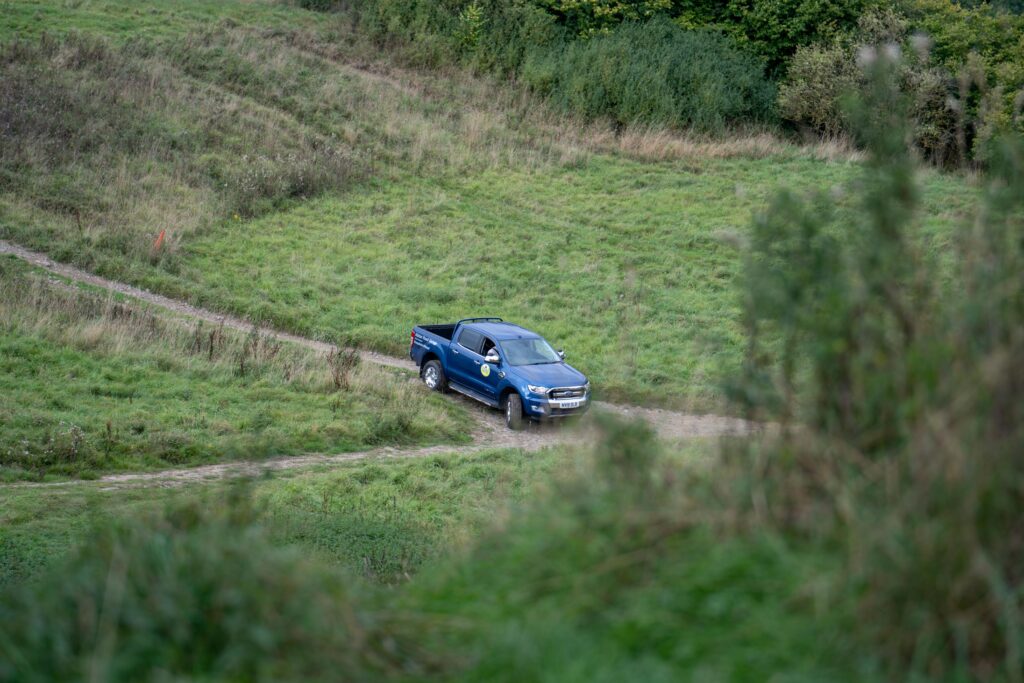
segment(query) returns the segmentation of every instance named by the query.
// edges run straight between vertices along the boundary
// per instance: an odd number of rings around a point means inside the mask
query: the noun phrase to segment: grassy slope
[[[856,166],[823,163],[795,153],[763,159],[649,164],[599,154],[580,164],[519,167],[514,163],[484,164],[477,175],[443,173],[443,153],[418,172],[419,162],[396,154],[376,182],[251,222],[216,222],[184,245],[174,268],[130,260],[98,243],[83,257],[111,273],[334,337],[339,331],[367,344],[392,349],[411,321],[462,314],[468,306],[489,306],[500,293],[546,258],[580,268],[569,298],[560,278],[547,292],[515,291],[508,309],[549,334],[617,394],[632,399],[702,402],[715,399],[710,370],[719,361],[736,362],[735,314],[726,284],[736,271],[737,255],[714,238],[719,230],[743,230],[751,210],[780,182],[802,189],[846,183],[857,174]],[[686,531],[706,510],[636,509],[558,493],[538,500],[533,514],[517,515],[468,554],[456,553],[426,580],[389,599],[389,611],[447,615],[467,628],[454,638],[445,630],[417,629],[436,638],[458,673],[471,680],[871,680],[850,642],[843,605],[830,600],[829,589],[843,572],[837,554],[742,532],[731,538]],[[331,560],[390,582],[482,527],[472,521],[492,514],[529,479],[546,477],[554,457],[497,453],[471,458],[371,463],[255,485],[277,541],[296,542]],[[8,488],[0,497],[0,580],[31,576],[78,539],[95,515],[132,515],[170,494],[146,490],[105,493]],[[180,3],[122,13],[125,3],[91,2],[58,6],[18,2],[0,5],[0,25],[81,29],[123,35],[139,31],[168,38],[229,12],[242,22],[285,24],[323,21],[292,9],[257,3]],[[927,201],[932,215],[927,228],[941,243],[951,217],[972,202],[955,179],[929,176]],[[441,223],[451,270],[472,263],[477,282],[443,274],[425,285],[404,276],[436,271],[412,249]],[[38,222],[0,223],[0,231],[39,245],[72,232],[66,219],[15,207],[7,218],[32,215]],[[682,526],[649,546],[633,547],[633,537],[655,527],[663,510]],[[485,246],[496,234],[517,240],[516,260],[498,260]],[[640,351],[630,337],[607,339],[607,327],[623,321],[640,330]],[[558,255],[541,248],[554,234],[576,240]],[[686,375],[664,371],[666,361],[684,363]],[[351,290],[361,296],[349,306],[336,305]],[[700,358],[709,341],[721,358]],[[637,529],[625,513],[641,512]]]
[[[371,178],[340,195],[327,196],[249,220],[234,220],[212,208],[197,227],[177,232],[176,253],[154,266],[144,256],[160,223],[159,216],[142,218],[136,234],[112,247],[102,235],[81,237],[72,218],[10,200],[0,208],[0,232],[117,277],[304,331],[400,354],[410,325],[478,314],[498,314],[534,327],[568,350],[570,360],[592,375],[599,392],[608,398],[719,409],[718,369],[736,366],[740,351],[736,304],[730,286],[738,267],[738,251],[720,238],[744,232],[753,212],[781,185],[804,190],[840,188],[858,177],[857,163],[821,161],[805,150],[778,145],[763,158],[712,159],[697,153],[677,161],[635,161],[547,120],[536,102],[508,99],[487,103],[487,88],[454,80],[382,78],[347,65],[381,59],[354,36],[345,20],[266,3],[185,3],[125,11],[119,2],[84,3],[39,22],[33,2],[15,2],[0,35],[76,29],[121,38],[152,33],[158,55],[187,79],[313,134],[344,140],[371,171]],[[974,194],[955,178],[928,174],[929,232],[945,234],[951,218],[972,206]],[[211,34],[192,35],[216,18],[232,17]],[[249,28],[274,25],[274,35]]]
[[[400,355],[408,329],[416,323],[445,321],[472,314],[500,315],[542,332],[594,380],[605,398],[713,407],[718,397],[718,371],[735,368],[742,343],[732,282],[739,269],[738,254],[728,235],[742,234],[751,217],[779,185],[825,188],[846,183],[858,174],[857,166],[802,159],[731,160],[692,164],[649,164],[599,156],[582,168],[532,172],[486,171],[463,179],[405,178],[341,199],[322,199],[287,212],[214,232],[191,244],[179,286],[208,303],[240,309],[316,335],[344,329],[347,339]],[[927,200],[937,214],[953,215],[970,201],[953,178],[932,177]],[[946,216],[936,216],[930,228],[941,233]]]
[[[283,347],[227,331],[205,330],[196,335],[193,328],[136,313],[133,317],[105,303],[105,297],[56,289],[36,281],[22,264],[7,258],[0,262],[0,312],[0,477],[37,477],[56,474],[90,475],[101,471],[150,468],[315,451],[341,452],[388,444],[433,443],[464,439],[461,411],[455,406],[418,390],[415,402],[408,397],[416,388],[404,374],[370,366],[352,371],[349,388],[336,389],[327,360],[309,352]]]
[[[287,473],[245,484],[277,543],[296,544],[334,564],[388,584],[414,573],[424,562],[463,542],[473,530],[493,523],[495,511],[520,498],[564,463],[571,454],[548,450],[526,455],[516,451],[489,451],[468,456],[450,455],[408,460],[380,460],[310,469],[301,473]],[[7,488],[0,497],[0,585],[30,577],[61,558],[94,527],[115,518],[128,518],[183,495],[208,495],[217,500],[227,485],[201,485],[185,493],[174,489],[132,488],[105,490],[88,483],[65,488]]]
[[[216,0],[163,0],[159,3],[145,4],[121,0],[72,0],[62,3],[40,2],[36,0],[6,0],[0,4],[0,31],[8,35],[19,34],[32,37],[43,33],[61,33],[71,30],[102,33],[106,35],[140,37],[171,37],[179,35],[183,27],[200,28],[212,22],[225,19],[271,29],[283,23],[291,25],[315,25],[322,22],[321,14],[297,12],[283,3],[267,2],[220,2]]]
[[[445,662],[439,680],[679,680],[681,675],[703,680],[872,681],[869,665],[842,636],[848,614],[828,597],[828,578],[838,570],[834,559],[768,535],[714,536],[674,525],[687,518],[679,498],[631,499],[627,486],[580,454],[552,451],[528,455],[505,450],[472,455],[403,461],[382,460],[249,482],[247,489],[261,524],[275,544],[293,545],[344,572],[399,586],[380,594],[374,609],[432,625],[407,634]],[[225,484],[213,484],[188,493],[130,489],[103,491],[88,483],[39,495],[39,489],[9,489],[0,516],[0,585],[44,576],[95,525],[141,515],[182,495],[199,498],[212,511],[231,497]],[[685,476],[674,489],[680,495],[695,488]],[[357,595],[366,588],[348,579]]]

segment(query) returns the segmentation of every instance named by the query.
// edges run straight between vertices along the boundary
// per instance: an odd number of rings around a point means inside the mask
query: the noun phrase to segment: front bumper
[[[524,401],[524,410],[531,418],[544,420],[570,417],[586,413],[589,409],[591,402],[589,392],[579,400],[579,406],[572,408],[561,407],[562,401],[552,400],[543,396],[529,395]]]

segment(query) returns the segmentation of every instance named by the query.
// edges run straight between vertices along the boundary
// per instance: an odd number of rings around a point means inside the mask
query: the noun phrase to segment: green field
[[[327,562],[375,582],[390,583],[406,580],[424,564],[461,545],[492,523],[494,512],[525,497],[554,472],[563,471],[580,456],[574,452],[545,450],[531,455],[509,450],[496,450],[464,456],[449,454],[406,460],[380,460],[315,467],[240,484],[198,484],[186,491],[148,487],[119,486],[112,489],[93,483],[39,487],[9,488],[3,491],[0,512],[0,585],[34,576],[61,559],[88,537],[91,530],[116,520],[142,516],[180,498],[204,497],[214,508],[236,488],[252,501],[277,544],[295,545]]]
[[[849,184],[859,171],[855,164],[828,164],[806,159],[733,160],[698,164],[648,164],[598,156],[581,168],[534,172],[488,171],[461,180],[402,178],[341,199],[323,199],[248,223],[230,225],[191,243],[176,285],[204,303],[240,311],[315,335],[343,334],[351,342],[398,355],[404,353],[408,329],[417,323],[446,321],[472,314],[500,315],[542,332],[594,381],[605,400],[662,403],[701,408],[718,407],[721,372],[735,372],[742,346],[734,281],[740,264],[737,244],[753,214],[780,187],[827,188]],[[941,236],[974,199],[955,178],[931,177],[925,201],[935,212],[926,228]]]
[[[0,683],[63,680],[600,682],[787,683],[1018,683],[1023,659],[1021,561],[1022,329],[1024,143],[1011,141],[971,172],[939,172],[914,152],[886,54],[865,66],[863,137],[800,143],[800,132],[766,124],[709,137],[678,129],[573,117],[516,80],[439,53],[436,39],[454,56],[482,8],[518,29],[519,9],[587,3],[452,0],[440,15],[430,0],[166,0],[0,0],[0,237],[88,271],[254,322],[249,333],[193,320],[0,257]],[[589,377],[600,400],[745,416],[763,424],[741,436],[667,442],[648,425],[598,412],[541,450],[514,449],[450,397],[428,392],[409,371],[360,362],[354,350],[325,354],[274,339],[268,326],[334,344],[405,356],[411,326],[495,314],[541,332]],[[221,481],[158,471],[311,453],[374,451],[363,460],[334,460]],[[358,17],[369,6],[410,23],[381,34]],[[397,458],[386,449],[429,446],[431,456]],[[694,415],[637,410],[680,426]],[[868,14],[873,36],[895,15]],[[534,430],[521,443],[539,443],[554,431]]]
[[[597,393],[606,399],[721,410],[721,372],[735,370],[742,347],[733,282],[741,260],[738,247],[756,211],[779,189],[848,193],[862,171],[857,161],[823,159],[818,150],[775,143],[766,150],[722,152],[712,142],[672,160],[675,139],[664,138],[665,161],[643,160],[658,151],[614,149],[592,128],[579,133],[539,105],[516,109],[501,88],[403,73],[385,77],[352,67],[369,53],[343,19],[257,3],[258,10],[201,33],[194,22],[212,6],[185,3],[185,8],[163,10],[161,31],[180,30],[183,40],[154,35],[152,48],[116,50],[96,65],[78,68],[102,90],[124,69],[175,75],[201,89],[202,97],[172,85],[150,87],[152,97],[182,98],[197,111],[172,111],[145,99],[143,129],[175,150],[166,154],[120,146],[118,138],[84,152],[98,161],[139,169],[149,185],[144,196],[132,182],[108,198],[99,177],[72,160],[34,167],[13,194],[0,192],[0,234],[127,281],[296,331],[401,355],[412,325],[475,315],[500,315],[538,330],[566,350],[572,362],[593,377]],[[925,173],[925,228],[941,251],[952,225],[974,205],[976,193],[958,177]],[[119,38],[134,20],[146,31],[148,13],[114,12],[118,4],[86,3],[53,18],[54,25]],[[351,177],[301,180],[318,167],[314,151],[330,139],[351,164]],[[82,206],[55,208],[30,198],[69,186],[81,192]],[[154,260],[149,246],[163,227],[171,229],[173,249]],[[220,113],[223,97],[250,114],[235,121]],[[238,138],[267,151],[239,157]],[[453,95],[465,98],[465,110],[451,113],[444,104]],[[200,208],[185,216],[177,208],[187,196]],[[255,28],[272,19],[278,31],[261,33]],[[271,178],[253,190],[250,175]],[[9,19],[8,34],[28,26]],[[167,212],[138,210],[139,200]],[[208,110],[216,126],[194,116]],[[848,230],[858,230],[851,205]],[[293,194],[312,196],[298,204]]]
[[[380,460],[270,478],[239,485],[205,484],[186,493],[130,487],[102,490],[88,483],[69,488],[8,489],[0,516],[0,584],[11,585],[0,609],[13,609],[39,587],[39,604],[77,604],[87,611],[88,593],[74,587],[94,572],[109,572],[110,527],[144,560],[130,569],[133,583],[150,573],[180,603],[162,616],[146,615],[145,598],[130,589],[120,614],[146,627],[122,632],[119,658],[126,671],[144,669],[148,628],[169,628],[196,614],[192,586],[214,597],[234,592],[228,612],[264,609],[254,627],[271,629],[286,619],[291,633],[300,634],[321,610],[358,616],[359,634],[378,629],[395,645],[384,651],[385,668],[370,678],[517,681],[543,674],[561,680],[619,679],[641,672],[646,680],[673,680],[679,671],[693,671],[712,680],[756,680],[774,674],[801,681],[873,681],[872,662],[842,643],[847,606],[830,602],[830,614],[816,613],[816,601],[825,600],[823,579],[838,570],[828,556],[769,537],[715,539],[703,533],[680,534],[664,526],[682,512],[684,488],[696,503],[705,484],[689,476],[666,489],[658,484],[641,499],[634,496],[643,481],[621,478],[632,465],[604,463],[583,452],[550,450],[528,455],[509,450],[401,461]],[[292,650],[277,654],[281,675],[329,676],[318,669],[345,649],[351,620],[318,635],[341,650],[311,652],[303,635]],[[210,614],[187,637],[225,637],[243,624]],[[44,634],[33,627],[5,636],[4,646],[17,648],[40,637],[56,643],[71,633],[60,628]],[[323,586],[310,603],[301,591],[314,570],[347,587],[337,596]],[[360,679],[382,663],[373,653],[363,652],[343,670]],[[248,636],[237,632],[225,645],[273,653],[276,640],[246,644]],[[37,669],[70,673],[76,656],[66,650]],[[216,659],[203,665],[229,673],[255,665]],[[679,470],[679,455],[665,461],[639,460],[656,471]],[[204,654],[181,647],[179,667],[198,666]],[[72,571],[82,578],[48,589],[51,578]],[[294,601],[294,616],[273,606],[284,594]],[[231,586],[217,584],[206,562],[215,562]],[[610,534],[603,543],[590,542],[594,524]],[[257,593],[250,581],[265,581]]]
[[[285,3],[265,2],[234,2],[224,3],[211,0],[171,0],[154,5],[144,5],[124,0],[71,0],[59,3],[40,2],[33,0],[4,0],[0,5],[0,29],[7,35],[37,36],[44,33],[61,33],[73,30],[95,32],[118,37],[171,37],[179,35],[183,28],[199,29],[210,23],[223,20],[236,21],[260,27],[272,27],[284,23],[291,25],[314,25],[322,23],[322,16],[314,13],[297,12]]]
[[[11,479],[68,475],[89,477],[105,471],[138,470],[309,452],[343,452],[382,446],[465,441],[467,418],[457,406],[422,391],[402,372],[354,364],[344,367],[322,355],[280,344],[257,331],[247,335],[209,325],[169,320],[94,292],[60,288],[11,259],[0,259],[0,389],[0,478]]]

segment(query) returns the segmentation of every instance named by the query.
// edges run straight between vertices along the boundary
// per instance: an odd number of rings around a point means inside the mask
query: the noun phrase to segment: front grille
[[[558,408],[552,409],[550,413],[550,417],[565,417],[579,414],[583,412],[583,407],[581,406],[580,408],[570,409],[564,409]]]
[[[549,393],[549,397],[552,399],[565,399],[582,398],[586,392],[585,387],[569,387],[552,389]]]

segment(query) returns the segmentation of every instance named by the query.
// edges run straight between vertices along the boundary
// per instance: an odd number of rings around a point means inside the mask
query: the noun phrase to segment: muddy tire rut
[[[551,424],[530,424],[522,432],[506,429],[502,414],[458,394],[449,393],[450,399],[462,405],[473,419],[472,444],[463,446],[454,445],[407,449],[387,448],[340,454],[311,454],[273,458],[256,461],[240,461],[153,472],[112,474],[101,477],[98,482],[109,487],[138,485],[151,486],[179,486],[232,476],[249,476],[270,470],[280,470],[332,463],[342,463],[372,457],[422,457],[445,453],[470,453],[492,448],[516,448],[529,451],[564,443],[588,443],[595,434],[592,420],[585,419],[574,425]],[[148,304],[189,320],[202,320],[245,332],[252,329],[253,323],[243,318],[212,311],[123,283],[107,279],[52,259],[43,254],[0,239],[0,255],[11,255],[62,278],[113,292]],[[593,413],[605,412],[647,421],[663,438],[676,440],[751,433],[758,426],[741,419],[724,416],[686,413],[654,408],[595,402]],[[263,329],[264,333],[278,340],[302,346],[325,354],[338,349],[335,345],[282,331]],[[364,350],[356,350],[362,361],[417,373],[417,368],[410,360]],[[67,486],[79,482],[63,482],[50,484],[19,484],[19,486]]]

